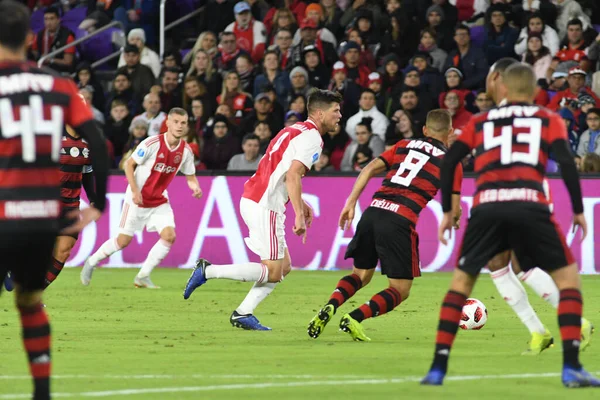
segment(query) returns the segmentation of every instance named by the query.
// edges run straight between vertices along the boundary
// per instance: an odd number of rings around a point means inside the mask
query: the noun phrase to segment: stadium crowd
[[[314,169],[318,171],[357,171],[401,138],[420,137],[427,112],[439,106],[450,111],[457,134],[472,114],[495,106],[485,92],[485,79],[491,64],[503,57],[512,57],[532,65],[536,72],[539,91],[535,103],[559,112],[567,127],[573,154],[582,172],[600,172],[600,28],[599,2],[592,0],[331,0],[310,1],[290,0],[206,1],[174,0],[170,3],[188,2],[205,9],[193,22],[193,33],[197,39],[190,50],[171,42],[161,59],[157,53],[159,1],[141,0],[26,0],[31,9],[43,9],[43,26],[30,46],[32,61],[74,40],[76,35],[61,23],[62,16],[73,7],[88,7],[78,28],[90,32],[116,19],[126,27],[126,43],[110,85],[103,85],[86,59],[73,47],[44,61],[45,66],[73,75],[83,95],[91,101],[96,120],[103,126],[115,168],[119,166],[144,138],[165,132],[166,113],[173,107],[184,107],[190,114],[188,141],[195,153],[197,170],[254,170],[272,138],[281,128],[306,118],[306,96],[312,87],[339,91],[343,95],[342,120],[338,130],[324,135],[324,151]],[[547,172],[557,172],[557,164],[550,160]],[[466,170],[472,166],[465,160]]]

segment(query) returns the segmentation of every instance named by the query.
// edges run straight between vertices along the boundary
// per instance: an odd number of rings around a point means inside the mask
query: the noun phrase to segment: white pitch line
[[[381,379],[356,379],[350,380],[308,381],[277,383],[270,382],[249,384],[233,384],[202,386],[131,389],[118,390],[72,393],[57,393],[53,394],[53,398],[92,397],[125,396],[145,394],[162,393],[197,392],[218,391],[223,391],[247,389],[288,388],[292,387],[321,386],[360,385],[415,383],[420,381],[422,377],[405,377],[401,378]],[[494,375],[479,375],[451,376],[446,378],[447,381],[495,380],[496,379],[523,379],[560,377],[560,373],[551,372],[549,373],[537,373]],[[31,394],[6,394],[0,396],[1,400],[26,399],[30,398]]]
[[[150,379],[182,379],[199,378],[222,379],[317,379],[371,379],[381,379],[381,376],[357,375],[319,375],[297,374],[293,375],[283,374],[257,375],[243,374],[202,374],[180,375],[145,374],[141,375],[126,375],[106,374],[102,375],[80,374],[75,374],[71,375],[53,375],[52,380],[89,379],[139,380]],[[0,380],[27,380],[31,379],[31,375],[0,375]]]

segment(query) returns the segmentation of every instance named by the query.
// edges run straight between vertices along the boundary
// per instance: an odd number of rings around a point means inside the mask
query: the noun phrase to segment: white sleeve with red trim
[[[309,171],[312,166],[319,158],[322,151],[322,141],[320,133],[315,129],[310,129],[294,138],[291,142],[294,148],[294,154],[293,159],[302,162]]]
[[[194,162],[194,156],[192,151],[190,147],[186,144],[184,149],[184,153],[182,163],[180,168],[180,172],[185,175],[195,175],[196,170]]]
[[[265,25],[261,22],[255,20],[253,24],[253,48],[254,48],[259,44],[266,44],[267,39],[266,34],[266,29]]]
[[[131,156],[138,165],[142,165],[150,159],[154,159],[153,155],[154,156],[158,150],[160,146],[158,137],[154,136],[146,139],[139,144],[136,149]]]

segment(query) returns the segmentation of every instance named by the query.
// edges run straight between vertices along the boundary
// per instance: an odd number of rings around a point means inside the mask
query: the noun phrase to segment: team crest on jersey
[[[82,151],[83,157],[85,158],[89,158],[89,150],[88,148],[84,148]]]
[[[241,97],[238,98],[234,100],[236,101],[234,102],[236,107],[243,107],[244,105],[245,99]]]
[[[312,158],[312,162],[314,163],[318,160],[319,156],[319,154],[317,153],[315,153]]]
[[[72,147],[70,150],[70,155],[74,158],[78,157],[80,154],[80,152],[78,148],[76,147]]]
[[[174,158],[174,162],[175,164],[179,164],[181,161],[181,154],[177,153]]]

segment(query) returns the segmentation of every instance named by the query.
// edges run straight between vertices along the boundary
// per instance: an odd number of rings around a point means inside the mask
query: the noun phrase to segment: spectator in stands
[[[369,117],[363,117],[358,123],[355,128],[355,138],[346,148],[342,159],[341,166],[341,171],[350,171],[355,170],[356,154],[361,151],[360,146],[368,146],[372,152],[372,158],[377,157],[384,151],[384,141],[377,135],[373,135],[372,126],[373,119]]]
[[[440,73],[439,70],[431,66],[431,58],[429,54],[425,52],[417,52],[411,60],[409,64],[416,68],[420,76],[421,85],[428,88],[433,95],[432,97],[435,104],[436,97],[444,90],[444,79]]]
[[[203,144],[203,140],[197,135],[195,130],[188,126],[187,134],[182,138],[189,146],[192,151],[194,158],[194,164],[196,165],[196,169],[204,170],[207,167],[201,162],[200,158],[201,152],[201,148]]]
[[[288,73],[280,69],[279,58],[277,52],[273,50],[268,50],[265,54],[263,62],[263,72],[256,77],[254,83],[254,96],[256,96],[266,84],[271,84],[275,89],[278,98],[286,101],[289,95],[290,87],[290,81]]]
[[[382,38],[381,45],[378,53],[378,57],[383,59],[383,65],[385,65],[385,60],[392,54],[396,56],[395,61],[400,68],[404,68],[413,54],[418,45],[418,33],[416,25],[410,20],[404,12],[397,10],[392,13],[386,30]]]
[[[144,98],[143,107],[145,112],[134,117],[132,121],[143,120],[149,125],[148,132],[148,136],[155,136],[161,133],[161,127],[167,116],[167,114],[161,111],[160,97],[155,93],[148,93]]]
[[[335,170],[334,166],[331,164],[330,159],[330,153],[327,149],[323,149],[319,157],[319,158],[315,164],[313,164],[312,170],[316,171],[317,172],[330,172]]]
[[[309,46],[314,46],[319,51],[320,57],[320,63],[330,68],[331,68],[338,59],[334,46],[329,42],[321,40],[317,35],[318,27],[314,20],[305,17],[300,26],[301,42],[292,47],[291,58],[291,63],[288,61],[288,68],[292,68],[296,66],[304,64],[303,50]]]
[[[273,136],[273,135],[268,123],[265,121],[256,121],[253,133],[259,138],[260,142],[260,147],[259,154],[265,154],[268,147]]]
[[[234,5],[235,21],[228,25],[225,31],[234,33],[236,38],[238,48],[247,52],[255,63],[259,63],[262,59],[266,46],[267,37],[266,36],[266,28],[263,23],[254,19],[251,13],[251,7],[246,1],[242,1]]]
[[[127,104],[121,100],[114,100],[110,106],[110,113],[104,125],[104,135],[112,144],[114,149],[114,153],[119,159],[124,152],[124,147],[129,138],[129,130],[132,120],[132,116],[129,111]]]
[[[432,60],[431,66],[442,72],[448,54],[443,50],[437,46],[437,34],[435,30],[430,28],[425,28],[421,33],[420,39],[420,43],[418,47],[419,52],[423,52],[429,54]]]
[[[581,173],[600,173],[600,156],[596,153],[587,153],[583,158],[581,162]]]
[[[147,45],[152,46],[156,43],[156,31],[159,12],[160,1],[123,0],[123,6],[116,9],[114,13],[114,19],[121,22],[124,25],[127,32],[136,28],[141,28],[145,31],[146,43]]]
[[[568,32],[568,27],[573,19],[577,19],[581,21],[583,30],[587,29],[591,24],[590,18],[583,10],[580,4],[574,0],[555,0],[559,8],[559,14],[556,21],[556,27],[558,31],[559,37],[564,38]]]
[[[271,132],[277,132],[283,128],[283,122],[279,117],[279,116],[272,112],[272,101],[266,93],[259,93],[254,102],[254,109],[245,116],[239,127],[239,137],[253,132],[256,122],[259,121],[266,122],[269,126]]]
[[[283,121],[285,113],[285,109],[282,103],[285,103],[285,99],[280,99],[277,95],[275,88],[272,84],[267,83],[262,86],[261,94],[262,92],[268,95],[271,101],[272,105],[272,112],[275,116],[277,120]]]
[[[322,23],[323,15],[323,11],[321,7],[318,3],[315,3],[307,5],[304,18],[308,19],[313,21],[317,28],[316,36],[321,40],[332,44],[335,49],[337,46],[337,40],[334,34],[328,29],[324,27]],[[301,33],[297,30],[294,36],[293,44],[296,45],[300,43],[301,39]]]
[[[600,109],[594,108],[587,112],[586,122],[588,126],[587,130],[581,134],[577,150],[577,155],[583,158],[586,154],[593,153],[600,155]]]
[[[213,131],[213,135],[206,137],[203,146],[201,160],[205,164],[207,169],[220,170],[226,170],[229,161],[232,157],[241,152],[240,143],[233,133],[233,128],[229,126],[228,120],[225,116],[217,114],[214,118]]]
[[[466,89],[472,90],[476,90],[484,86],[489,67],[485,55],[481,49],[471,45],[470,29],[464,25],[460,25],[455,29],[454,38],[458,49],[450,51],[445,66],[445,70],[451,67],[457,68],[463,72],[464,79],[463,84]]]
[[[147,122],[141,119],[139,119],[131,123],[129,130],[129,138],[127,142],[124,147],[124,152],[121,159],[119,167],[122,171],[123,167],[124,161],[126,161],[136,149],[139,144],[144,140],[148,138],[148,129],[149,127]]]
[[[81,94],[90,108],[94,117],[95,121],[102,125],[104,124],[105,120],[104,114],[93,105],[93,101],[94,89],[92,86],[88,85],[83,87],[79,89],[79,94]]]
[[[192,66],[195,57],[198,51],[203,50],[211,59],[217,56],[218,51],[217,44],[217,37],[213,32],[209,31],[205,31],[200,34],[193,47],[185,56],[183,60],[183,64]]]
[[[335,130],[322,135],[323,145],[323,150],[327,150],[330,154],[330,162],[334,169],[340,171],[341,162],[345,151],[345,149],[350,142],[350,140],[348,136],[345,132],[341,124],[338,124]]]
[[[400,99],[400,105],[401,109],[408,113],[412,116],[413,122],[413,127],[415,132],[421,132],[423,127],[425,123],[427,113],[429,109],[426,109],[421,105],[418,91],[412,88],[408,88],[402,92]]]
[[[284,121],[284,127],[288,127],[295,124],[295,123],[303,121],[303,119],[302,115],[293,111],[289,111],[285,114]]]
[[[549,68],[552,62],[552,57],[548,48],[543,44],[541,36],[539,32],[531,32],[527,40],[527,51],[523,54],[522,61],[532,66],[535,72],[537,79],[546,81]]]
[[[382,76],[377,72],[372,72],[369,76],[368,84],[368,88],[374,91],[376,95],[376,106],[386,117],[390,118],[393,112],[397,106],[397,94],[392,94],[392,90],[383,90],[382,80]]]
[[[36,59],[38,59],[68,44],[72,43],[75,39],[73,32],[61,25],[61,23],[58,9],[54,7],[48,7],[44,12],[44,29],[37,33],[36,39],[32,43],[31,49]],[[73,70],[76,51],[76,47],[70,47],[63,52],[55,55],[45,60],[43,64],[59,72],[70,72]]]
[[[531,0],[520,0],[518,4],[514,4],[512,7],[515,14],[515,21],[516,25],[526,27],[529,19],[533,15],[538,15],[542,21],[543,20],[546,25],[555,26],[556,21],[558,14],[558,9],[553,2],[555,0],[539,0],[535,1]]]
[[[292,31],[286,28],[280,28],[275,34],[275,44],[269,47],[269,50],[275,51],[278,55],[280,67],[282,70],[286,70],[291,56],[292,50],[292,39],[293,35]]]
[[[600,107],[600,100],[586,84],[586,80],[587,74],[584,70],[577,66],[571,68],[567,79],[569,87],[561,92],[557,92],[548,106],[548,108],[557,111],[559,108],[568,106],[570,100],[577,100],[580,93],[584,92],[593,97],[596,102],[596,107]]]
[[[388,92],[393,96],[399,94],[400,89],[403,84],[404,77],[402,73],[399,69],[400,62],[398,57],[394,52],[385,56],[382,61],[382,91]]]
[[[242,147],[243,153],[234,155],[228,162],[227,170],[242,171],[256,171],[261,157],[259,153],[260,147],[260,141],[258,137],[252,133],[249,133],[244,136],[242,140]]]
[[[490,19],[487,23],[485,29],[485,38],[483,48],[488,62],[491,67],[497,60],[507,57],[517,58],[514,50],[519,34],[517,30],[509,26],[504,9],[496,5],[487,9],[490,15]]]
[[[577,154],[577,149],[579,140],[579,136],[575,130],[576,124],[575,125],[576,120],[573,111],[567,107],[563,107],[558,110],[558,114],[560,115],[564,122],[567,130],[569,143],[573,154]]]
[[[325,90],[329,82],[331,70],[321,63],[321,55],[319,50],[315,45],[311,45],[304,48],[303,52],[304,66],[308,74],[310,86]]]
[[[282,29],[286,29],[290,31],[292,38],[298,27],[297,21],[292,11],[286,8],[282,8],[275,11],[273,22],[271,26],[267,27],[269,39],[269,43],[272,43],[277,32],[278,32]],[[293,44],[290,38],[290,46]]]
[[[391,122],[387,129],[386,134],[386,142],[393,142],[394,144],[398,141],[402,139],[408,139],[420,137],[423,135],[421,134],[417,134],[413,129],[413,122],[410,113],[406,112],[402,110],[396,110],[391,118]]]
[[[475,98],[471,90],[465,89],[462,82],[463,80],[463,75],[461,70],[455,67],[450,67],[445,73],[445,85],[446,91],[441,93],[439,96],[438,101],[439,105],[444,104],[445,93],[451,90],[455,90],[459,91],[460,95],[465,99],[467,109],[470,110],[476,111],[473,107],[474,102]]]
[[[458,91],[452,90],[446,94],[442,108],[447,109],[450,113],[452,117],[452,125],[455,130],[462,130],[462,129],[470,119],[473,114],[466,110],[464,100]]]
[[[128,44],[138,47],[140,54],[140,63],[149,67],[152,71],[155,77],[158,78],[161,70],[161,63],[158,54],[151,49],[145,46],[146,41],[145,30],[137,28],[130,31],[127,37]],[[126,65],[124,52],[122,53],[119,60],[118,67],[120,68]]]
[[[345,10],[340,20],[340,24],[347,29],[352,25],[352,22],[356,20],[358,15],[364,10],[370,11],[373,17],[372,16],[373,25],[378,27],[382,26],[383,19],[379,1],[355,0],[350,0],[350,5]]]
[[[121,69],[117,71],[112,84],[112,90],[109,92],[107,102],[105,108],[106,112],[105,116],[108,117],[108,112],[110,111],[112,102],[117,99],[123,101],[128,107],[130,114],[135,115],[141,111],[141,103],[138,97],[133,92],[129,75],[126,70]]]
[[[365,89],[368,85],[368,76],[371,71],[365,66],[360,64],[360,58],[361,48],[359,44],[349,40],[344,46],[343,51],[343,58],[345,62],[345,66],[348,79],[352,80],[358,85]]]
[[[236,71],[240,79],[242,91],[249,93],[254,93],[255,68],[252,59],[246,55],[242,55],[237,58],[236,63]]]
[[[336,4],[335,0],[321,0],[320,5],[322,6],[323,12],[322,19],[321,19],[323,26],[333,33],[333,34],[338,41],[343,37],[343,28],[340,22],[343,12],[340,7]]]
[[[536,13],[531,14],[527,21],[527,26],[522,29],[516,44],[515,49],[516,54],[520,56],[526,54],[528,47],[528,39],[532,33],[540,34],[542,45],[549,49],[549,53],[552,57],[558,52],[560,41],[557,32],[550,26],[545,23],[541,14],[536,12]]]
[[[361,95],[359,102],[360,111],[349,118],[346,124],[346,132],[351,139],[356,139],[356,126],[366,117],[372,118],[371,127],[371,132],[379,137],[383,143],[385,136],[385,134],[389,121],[386,116],[379,111],[376,106],[376,100],[375,93],[369,89],[364,89]]]
[[[494,107],[494,103],[492,99],[487,93],[486,91],[482,89],[482,90],[478,91],[477,95],[475,99],[476,112],[486,112],[490,110]]]
[[[295,97],[292,97],[291,100],[289,104],[289,112],[293,112],[298,114],[302,117],[299,118],[303,121],[306,115],[306,97],[300,94],[299,95],[295,95]]]
[[[427,9],[426,18],[427,23],[425,27],[434,30],[437,35],[437,43],[440,48],[447,52],[453,49],[455,45],[452,39],[453,25],[445,23],[445,14],[441,6],[434,4]]]
[[[361,92],[361,88],[352,80],[348,79],[345,64],[341,61],[337,61],[333,67],[332,78],[328,87],[329,90],[338,92],[343,96],[343,100],[341,104],[342,124],[350,116],[358,112],[358,104]]]
[[[129,44],[125,46],[124,53],[126,64],[127,65],[120,70],[125,70],[129,75],[133,91],[137,98],[141,98],[151,90],[149,89],[153,86],[156,79],[151,69],[148,67],[140,63],[140,58],[139,49],[134,45]]]
[[[445,0],[432,0],[431,3],[438,6],[442,9],[444,16],[444,24],[447,25],[451,33],[453,28],[457,25],[458,21],[458,10],[456,6],[451,3],[451,1]]]
[[[353,29],[357,30],[365,46],[374,46],[380,42],[379,28],[374,26],[373,15],[371,11],[364,8],[357,11],[354,22],[351,25]]]
[[[587,50],[590,45],[594,43],[593,37],[586,38],[584,35],[584,29],[581,20],[577,19],[572,19],[568,24],[566,37],[563,40],[560,45],[560,50],[556,53],[556,57],[562,62],[571,61],[580,62],[585,59],[587,59]]]
[[[277,11],[284,9],[289,9],[293,14],[295,21],[302,21],[305,16],[305,11],[307,6],[305,2],[301,0],[274,0],[274,5],[268,12],[263,21],[267,28],[271,31],[276,31],[275,27],[273,26],[274,22],[274,17]],[[279,22],[279,27],[282,27],[281,22]]]
[[[198,22],[198,32],[204,32],[209,31],[216,35],[224,31],[229,24],[235,19],[233,10],[236,1],[232,0],[208,0],[206,3],[204,12],[199,15]]]
[[[587,124],[587,114],[596,107],[596,102],[593,97],[588,94],[584,92],[579,94],[578,99],[579,111],[579,115],[577,121],[578,131],[581,133],[585,131],[589,128]]]
[[[189,129],[193,131],[196,136],[200,138],[204,136],[206,124],[207,124],[208,116],[205,110],[204,104],[202,98],[193,98],[191,104],[191,110],[190,117],[188,123]]]
[[[236,125],[237,126],[248,113],[252,110],[253,106],[252,96],[248,93],[244,92],[241,87],[241,81],[236,71],[226,73],[223,83],[221,93],[217,98],[217,104],[227,104],[230,108],[233,114],[233,119]]]
[[[237,58],[242,54],[249,54],[244,50],[237,48],[236,35],[232,32],[222,32],[220,38],[220,50],[214,60],[219,73],[223,74],[235,70],[235,65]]]
[[[308,73],[304,67],[299,66],[292,69],[290,73],[291,90],[290,93],[290,101],[287,103],[290,104],[292,99],[298,96],[302,96],[306,99],[311,88],[309,84],[309,77]]]
[[[101,111],[105,111],[106,100],[104,94],[103,88],[100,82],[97,80],[91,67],[88,62],[82,62],[77,65],[75,79],[75,81],[80,89],[90,85],[93,89],[93,106],[97,109]]]
[[[365,43],[358,30],[354,28],[347,31],[347,41],[340,45],[340,50],[344,50],[343,49],[346,43],[351,41],[357,43],[360,48],[359,65],[366,67],[370,71],[374,71],[376,68],[376,61],[371,48],[376,47],[372,45],[370,46],[365,46],[364,43]]]
[[[568,76],[568,72],[563,72],[559,71],[554,73],[553,70],[549,70],[549,73],[552,73],[548,88],[549,93],[556,93],[568,89],[568,82],[567,80]]]
[[[212,59],[207,51],[201,49],[198,50],[193,58],[193,61],[186,75],[188,77],[195,77],[198,82],[205,87],[207,95],[210,99],[215,99],[220,92],[222,85],[221,75],[215,70]]]
[[[180,76],[184,76],[181,71],[182,67],[182,59],[181,54],[178,50],[174,49],[169,49],[164,52],[163,58],[163,68],[176,68],[179,72]]]
[[[199,82],[194,76],[189,76],[184,80],[183,89],[182,104],[183,108],[187,110],[190,108],[192,99],[200,97],[205,100],[205,106],[208,110],[212,110],[216,108],[216,99],[211,98],[206,92],[205,86]]]
[[[161,85],[161,90],[159,95],[161,104],[161,110],[167,114],[173,107],[182,107],[182,94],[179,85],[179,70],[175,68],[166,68],[162,70]]]
[[[411,89],[415,91],[419,99],[419,105],[422,110],[430,110],[437,107],[437,100],[432,89],[422,83],[420,74],[417,68],[413,66],[409,66],[405,71],[404,85],[402,87],[401,92]],[[397,109],[397,105],[393,110]]]

